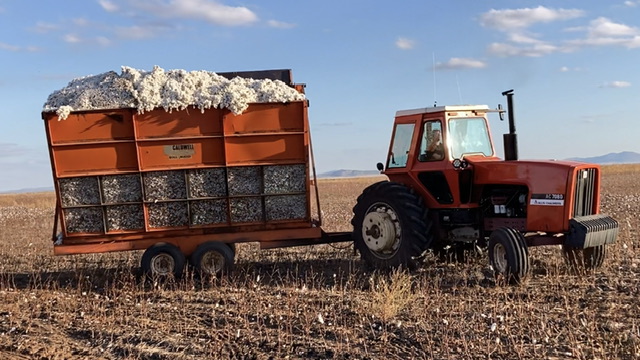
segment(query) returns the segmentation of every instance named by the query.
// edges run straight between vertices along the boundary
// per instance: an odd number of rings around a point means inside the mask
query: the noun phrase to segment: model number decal
[[[530,205],[555,206],[564,206],[564,194],[532,194],[530,202]]]

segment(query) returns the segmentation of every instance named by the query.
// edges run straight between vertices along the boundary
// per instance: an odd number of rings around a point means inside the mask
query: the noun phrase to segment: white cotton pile
[[[49,95],[43,111],[57,113],[60,119],[64,119],[73,111],[127,108],[136,108],[140,114],[160,107],[168,111],[185,109],[189,106],[195,106],[203,111],[209,108],[227,108],[235,114],[240,114],[248,107],[249,103],[286,102],[302,100],[306,97],[280,80],[261,79],[259,80],[237,77],[230,80],[213,72],[204,71],[166,70],[156,66],[150,71],[143,71],[124,66],[120,75],[112,71],[102,74],[74,79],[64,88],[56,91]]]

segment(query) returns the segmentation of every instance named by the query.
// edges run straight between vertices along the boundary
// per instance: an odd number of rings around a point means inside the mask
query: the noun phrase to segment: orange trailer
[[[53,230],[54,254],[59,255],[134,250],[145,250],[141,264],[144,271],[154,275],[181,274],[187,258],[200,271],[216,275],[232,266],[235,254],[233,244],[241,242],[258,242],[262,248],[270,248],[347,241],[351,241],[351,232],[327,233],[322,228],[309,128],[307,100],[284,103],[251,103],[243,113],[237,115],[226,109],[211,108],[202,110],[191,106],[183,110],[164,111],[161,107],[141,114],[134,108],[103,109],[71,112],[64,121],[54,112],[43,112],[57,200],[55,225]],[[291,83],[289,70],[227,74],[229,75],[284,79],[299,92],[304,92],[304,85]],[[312,206],[317,208],[317,218],[312,217]]]

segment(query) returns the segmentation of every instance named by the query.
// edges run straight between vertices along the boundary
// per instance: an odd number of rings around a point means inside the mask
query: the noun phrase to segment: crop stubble
[[[419,270],[398,279],[413,283],[411,294],[390,291],[389,276],[368,273],[350,247],[345,249],[322,246],[260,251],[250,243],[239,246],[235,273],[218,281],[202,282],[189,276],[177,283],[153,284],[135,276],[140,254],[136,252],[60,257],[50,256],[53,194],[0,197],[0,295],[0,355],[48,358],[148,358],[165,359],[228,358],[397,358],[508,359],[517,358],[636,359],[639,353],[640,250],[637,228],[640,210],[640,191],[634,186],[640,167],[604,168],[602,208],[621,222],[619,242],[610,247],[603,270],[581,275],[569,273],[556,247],[531,248],[534,273],[527,283],[519,287],[499,287],[488,272],[486,256],[470,258],[466,263],[443,263],[430,256]],[[330,231],[350,230],[351,209],[361,189],[378,178],[319,181],[324,228]],[[399,308],[395,312],[383,312],[376,304],[383,301]],[[400,294],[413,300],[408,304],[393,297]]]

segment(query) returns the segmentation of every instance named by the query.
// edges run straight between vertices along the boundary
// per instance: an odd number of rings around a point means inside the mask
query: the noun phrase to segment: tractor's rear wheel
[[[488,250],[490,263],[497,277],[502,277],[511,284],[518,284],[525,280],[529,273],[530,264],[527,244],[522,233],[514,229],[503,227],[492,232],[489,238]]]
[[[415,268],[417,264],[417,258],[421,256],[423,252],[429,248],[433,238],[431,234],[431,223],[427,217],[427,211],[423,204],[422,199],[406,186],[393,182],[384,181],[369,185],[358,198],[353,210],[354,215],[352,221],[355,245],[362,257],[368,265],[374,268],[387,269],[399,267]]]
[[[562,249],[563,256],[569,267],[575,270],[579,269],[594,270],[599,268],[603,265],[606,253],[606,245],[601,245],[582,249],[569,246],[563,244]]]

